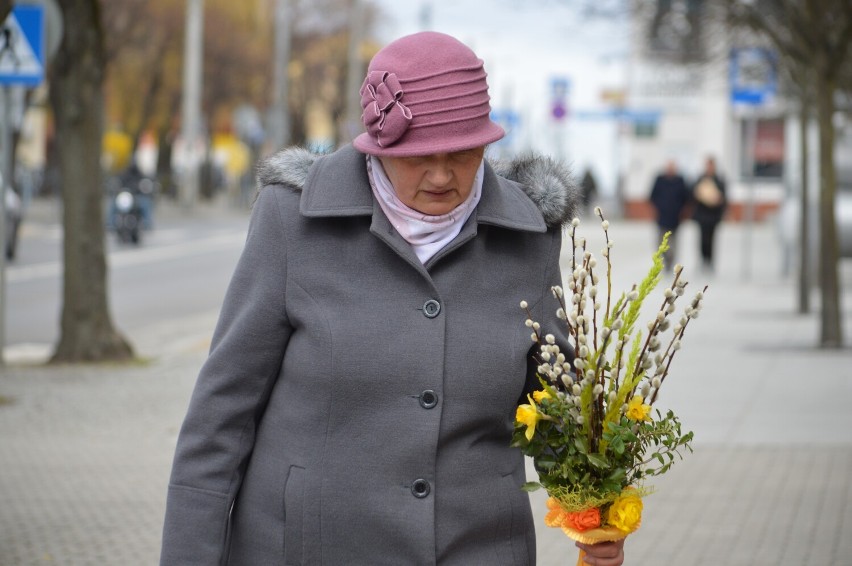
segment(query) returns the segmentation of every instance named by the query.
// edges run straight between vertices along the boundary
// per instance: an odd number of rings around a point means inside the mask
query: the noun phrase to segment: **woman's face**
[[[484,155],[484,147],[462,151],[414,157],[380,157],[380,161],[400,200],[410,208],[429,215],[440,215],[448,213],[466,200],[471,192],[475,176]]]

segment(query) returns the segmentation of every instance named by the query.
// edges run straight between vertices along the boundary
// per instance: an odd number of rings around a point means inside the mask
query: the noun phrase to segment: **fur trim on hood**
[[[547,225],[554,226],[570,222],[578,213],[581,197],[580,190],[567,166],[543,155],[526,154],[511,160],[487,160],[497,175],[518,183],[540,210]],[[293,147],[281,151],[261,161],[258,166],[257,173],[258,190],[267,185],[283,185],[298,191],[305,185],[311,165],[321,156],[301,148]]]
[[[581,192],[568,167],[547,156],[528,153],[511,160],[489,161],[496,174],[520,184],[527,195],[539,208],[547,225],[554,226],[569,222],[578,215]]]

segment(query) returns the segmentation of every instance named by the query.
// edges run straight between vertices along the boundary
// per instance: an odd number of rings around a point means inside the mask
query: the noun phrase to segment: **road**
[[[170,321],[183,321],[196,317],[215,318],[230,276],[243,245],[249,216],[247,211],[227,210],[220,206],[187,216],[168,203],[161,203],[156,214],[154,229],[145,233],[140,247],[119,244],[113,233],[106,233],[110,308],[115,325],[134,343],[134,338],[155,326],[167,327]],[[6,358],[18,359],[29,356],[46,357],[59,339],[62,302],[62,233],[56,202],[36,202],[22,229],[18,259],[7,266]]]

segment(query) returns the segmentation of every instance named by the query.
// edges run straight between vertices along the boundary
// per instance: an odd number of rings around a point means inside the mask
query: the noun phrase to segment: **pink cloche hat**
[[[505,134],[502,128],[490,120],[490,100],[483,61],[468,47],[450,35],[434,32],[421,32],[400,38],[381,49],[370,62],[366,78],[361,89],[362,121],[367,130],[353,141],[354,147],[364,153],[380,156],[415,156],[460,151],[486,145],[502,138]]]

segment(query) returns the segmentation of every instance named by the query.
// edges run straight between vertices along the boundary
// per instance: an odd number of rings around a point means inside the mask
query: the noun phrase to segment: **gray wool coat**
[[[550,287],[560,283],[561,224],[574,215],[578,194],[566,169],[539,157],[486,166],[481,202],[458,236],[424,265],[389,223],[371,194],[363,155],[349,146],[321,158],[300,150],[285,150],[267,161],[260,170],[261,188],[253,212],[245,247],[228,289],[208,359],[201,370],[178,441],[168,493],[161,565],[522,565],[535,563],[534,529],[527,495],[519,488],[525,480],[523,456],[510,443],[516,404],[537,384],[528,358],[532,344],[519,303],[525,299],[545,328],[559,334]]]

